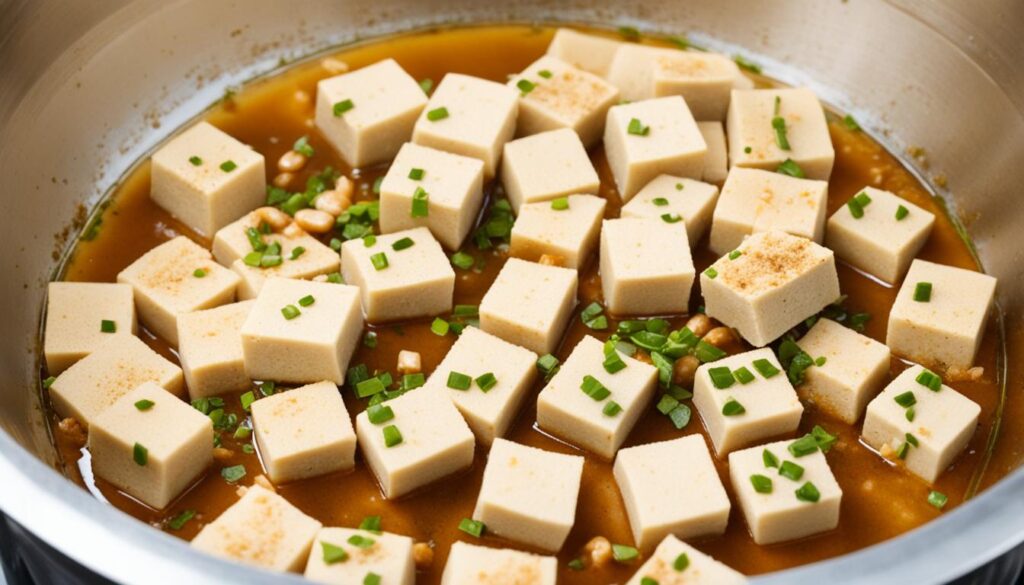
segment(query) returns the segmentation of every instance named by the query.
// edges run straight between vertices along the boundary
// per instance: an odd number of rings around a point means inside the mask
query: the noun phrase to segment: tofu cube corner
[[[50,282],[48,286],[46,319],[44,338],[44,352],[48,373],[54,377],[94,351],[113,335],[133,335],[137,330],[137,324],[132,286],[125,284],[73,282]],[[113,332],[106,332],[103,321],[113,321]]]

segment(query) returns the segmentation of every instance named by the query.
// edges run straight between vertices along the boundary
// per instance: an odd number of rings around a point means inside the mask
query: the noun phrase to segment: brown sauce
[[[925,501],[931,487],[887,463],[858,442],[860,426],[841,423],[807,405],[799,433],[819,423],[841,438],[828,457],[844,495],[838,529],[799,541],[764,547],[753,544],[738,505],[734,505],[726,535],[693,542],[695,546],[748,575],[778,570],[848,553],[901,534],[942,514]],[[329,526],[355,526],[367,515],[382,515],[384,529],[436,545],[433,566],[419,574],[419,583],[439,583],[450,544],[459,539],[474,540],[457,529],[459,520],[472,514],[487,454],[479,449],[473,468],[396,501],[385,501],[369,468],[361,460],[354,472],[335,474],[280,487],[278,491],[299,508]],[[331,75],[315,60],[253,84],[209,112],[206,118],[266,156],[269,182],[275,173],[276,160],[298,137],[308,134],[317,154],[293,183],[293,190],[329,164],[355,180],[357,200],[372,199],[372,181],[386,171],[386,165],[352,172],[317,133],[311,122],[316,80]],[[354,69],[393,56],[414,78],[440,80],[446,72],[466,73],[502,82],[543,54],[554,29],[522,26],[494,26],[423,32],[390,38],[343,50],[335,56]],[[829,214],[867,184],[891,191],[937,214],[937,224],[920,258],[975,269],[971,252],[934,198],[911,173],[866,134],[848,129],[833,116],[829,125],[837,155],[829,189]],[[149,200],[149,164],[144,162],[116,189],[96,239],[79,244],[66,268],[67,281],[113,281],[119,271],[155,245],[189,231]],[[263,470],[256,454],[245,454],[226,431],[223,445],[236,453],[229,461],[215,463],[211,471],[167,510],[152,511],[88,472],[88,457],[56,430],[56,417],[51,415],[66,474],[126,513],[187,540],[236,500],[236,489],[219,476],[221,467],[243,463],[248,473],[239,485],[249,485]],[[997,365],[1000,340],[996,319],[990,320],[976,364],[986,369],[982,381],[951,384],[982,406],[980,425],[967,450],[933,487],[949,496],[948,511],[1016,466],[1024,426],[1006,425],[986,471],[988,443],[1001,397]],[[608,462],[588,454],[575,525],[559,557],[561,583],[624,583],[636,568],[617,564],[576,572],[566,567],[590,538],[601,535],[616,543],[632,543],[627,518]],[[350,363],[393,372],[399,349],[421,351],[425,374],[433,371],[455,339],[431,334],[428,320],[379,327],[377,348],[361,347]],[[872,313],[865,333],[884,342],[887,315],[896,291],[842,264],[838,272],[849,310]],[[477,305],[505,259],[496,252],[475,252],[487,262],[480,273],[458,271],[454,302]],[[652,407],[638,422],[625,447],[704,431],[697,415],[684,431],[678,431]],[[535,401],[529,400],[509,435],[510,440],[559,452],[579,452],[535,429]],[[620,204],[603,154],[599,147],[591,153],[602,180],[601,195],[609,199],[605,217],[618,217]],[[594,261],[581,274],[578,310],[600,296],[600,281]],[[563,361],[579,339],[590,332],[576,316],[556,355]],[[186,509],[198,511],[196,518],[175,532],[165,522]],[[139,334],[160,353],[176,362],[175,351],[143,329]],[[714,260],[702,242],[694,253],[698,271]],[[366,406],[345,388],[342,393],[353,416]],[[224,397],[229,409],[244,418],[237,395]],[[484,537],[485,544],[516,547],[493,536]],[[730,492],[726,463],[717,463],[724,484]],[[1017,417],[1020,407],[1010,401],[1006,416]],[[494,182],[486,188],[490,198],[501,189]],[[906,366],[893,358],[893,376]],[[700,305],[699,293],[695,290],[691,310]],[[686,322],[681,316],[672,320],[673,329]],[[686,498],[687,486],[680,485],[679,498]]]

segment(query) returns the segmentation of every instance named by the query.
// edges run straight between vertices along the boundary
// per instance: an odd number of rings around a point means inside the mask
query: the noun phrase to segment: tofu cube
[[[557,585],[558,563],[556,557],[537,555],[506,548],[494,548],[472,545],[460,541],[452,543],[441,581],[441,585],[480,585],[484,583],[503,583],[509,578],[515,578],[517,583],[533,585]]]
[[[321,523],[305,514],[281,496],[257,484],[247,488],[244,495],[215,520],[203,527],[191,542],[193,548],[215,556],[277,571],[301,571],[311,551],[314,539],[322,527]]]
[[[795,431],[799,424],[803,411],[803,407],[785,372],[769,347],[730,356],[717,361],[701,365],[696,372],[693,401],[713,443],[717,455],[721,457],[733,451],[772,437]],[[755,377],[746,384],[733,377],[733,373],[743,367]],[[722,368],[728,368],[726,378],[733,381],[726,388],[713,381]]]
[[[271,278],[265,284],[241,329],[242,346],[246,373],[252,379],[301,384],[326,380],[339,384],[343,384],[349,360],[362,334],[363,322],[360,310],[359,291],[355,286],[275,278]]]
[[[377,478],[385,498],[396,498],[470,466],[474,456],[474,435],[450,399],[439,390],[419,388],[383,403],[394,414],[390,419],[374,424],[365,410],[356,417],[356,428],[359,443],[369,466]]]
[[[584,449],[611,460],[641,415],[648,407],[657,383],[657,368],[624,355],[619,355],[626,367],[612,374],[608,373],[603,366],[606,356],[604,343],[590,336],[585,335],[537,398],[537,422],[540,428]]]
[[[241,329],[254,305],[255,301],[244,301],[182,315],[178,318],[179,358],[190,397],[194,399],[218,395],[246,389],[252,383],[246,373],[242,346]]]
[[[510,256],[536,262],[544,255],[555,256],[561,260],[560,265],[569,268],[580,269],[586,264],[597,245],[602,220],[606,206],[606,200],[592,195],[569,195],[565,200],[568,207],[564,208],[554,202],[542,202],[528,203],[521,206],[511,232]]]
[[[890,364],[890,351],[887,346],[831,320],[822,318],[798,342],[799,347],[813,358],[825,358],[825,363],[808,369],[805,373],[805,384],[799,388],[801,394],[813,402],[822,410],[851,425],[858,421],[867,404],[882,388],[888,375]]]
[[[56,376],[81,359],[87,356],[114,335],[130,336],[137,332],[137,326],[132,286],[123,284],[75,282],[50,282],[48,287],[46,321],[44,335],[44,351],[47,369],[50,375]],[[106,320],[113,323],[113,331],[104,331]]]
[[[514,421],[535,378],[537,354],[524,348],[514,345],[474,327],[466,327],[450,350],[428,379],[425,387],[438,390],[448,395],[470,427],[479,443],[489,446],[496,438],[504,436]],[[453,388],[448,379],[453,372],[471,377],[475,382],[468,388]],[[493,382],[488,382],[487,374],[493,375]]]
[[[343,244],[341,252],[342,274],[346,282],[359,287],[366,319],[371,322],[383,322],[441,314],[451,310],[453,301],[455,274],[448,258],[437,241],[426,227],[413,229],[376,236],[368,247],[365,239],[351,240]]]
[[[731,505],[703,437],[697,434],[672,440],[642,445],[621,450],[614,461],[614,476],[625,504],[635,542],[640,549],[649,550],[670,534],[686,539],[725,533]],[[679,486],[686,486],[686,497],[679,497]]]
[[[711,218],[720,192],[716,186],[691,179],[669,175],[660,175],[649,183],[622,207],[620,214],[622,218],[657,218],[667,222],[674,222],[676,217],[681,218],[687,230],[690,247],[695,247],[702,238],[711,222]]]
[[[670,224],[655,218],[623,218],[604,221],[601,233],[600,266],[603,294],[608,310],[615,315],[661,315],[686,313],[695,274],[685,225],[682,221]]]
[[[262,205],[266,195],[265,163],[264,157],[233,137],[206,122],[200,122],[169,141],[152,156],[151,175],[151,199],[199,234],[210,237],[219,229],[244,214]]]
[[[942,265],[914,259],[889,314],[886,343],[894,353],[921,363],[952,368],[968,368],[973,365],[995,294],[996,278],[971,270]],[[924,291],[917,291],[926,287],[930,289],[925,302]]]
[[[727,177],[713,215],[709,247],[715,254],[722,255],[734,249],[748,236],[754,233],[776,230],[809,239],[820,244],[824,240],[827,206],[828,182],[796,178],[778,173],[746,168],[733,167]]]
[[[386,585],[415,585],[416,568],[413,553],[413,541],[409,537],[388,533],[378,533],[346,528],[328,527],[320,530],[316,537],[304,571],[305,578],[314,582],[341,585],[364,583],[371,572],[381,578],[379,583]],[[342,549],[348,556],[342,561],[329,563],[324,561],[323,543]],[[361,546],[352,545],[348,539],[355,539]]]
[[[555,33],[548,47],[546,54],[559,59],[577,68],[605,78],[615,53],[624,43],[614,39],[596,35],[582,33],[568,28],[558,28]]]
[[[541,355],[550,353],[558,346],[576,304],[578,278],[576,270],[543,265],[509,257],[479,305],[480,328],[484,331]]]
[[[154,333],[174,346],[178,346],[177,317],[182,314],[223,305],[233,301],[240,279],[237,274],[221,266],[214,261],[209,251],[183,236],[179,236],[148,251],[118,274],[117,282],[132,285],[137,312],[143,323]]]
[[[745,576],[671,535],[667,535],[654,552],[627,583],[627,585],[648,585],[646,579],[651,579],[660,584],[669,584],[684,583],[688,585],[744,585],[748,582]],[[681,571],[676,568],[678,562],[685,556],[685,566]]]
[[[816,95],[808,88],[770,89],[733,90],[726,119],[730,163],[732,167],[747,167],[773,171],[786,160],[794,161],[810,179],[827,180],[830,176],[834,160],[834,153],[823,109]],[[785,125],[785,143],[790,149],[780,148],[779,132],[773,123],[774,118],[781,118]]]
[[[655,97],[654,71],[656,63],[661,59],[672,59],[681,52],[676,49],[672,49],[634,43],[621,43],[610,62],[606,79],[621,90],[621,99],[632,102],[647,100]]]
[[[767,545],[796,539],[831,530],[838,526],[842,491],[835,479],[824,454],[819,450],[796,458],[787,450],[792,441],[787,440],[754,447],[732,453],[729,457],[729,467],[732,486],[746,520],[754,542],[759,545]],[[779,462],[779,467],[767,467],[765,462],[769,458],[767,451]],[[779,472],[784,464],[788,477]],[[755,481],[760,484],[761,491],[755,490]],[[799,480],[790,479],[798,474]],[[753,480],[751,476],[762,476]]]
[[[516,91],[499,83],[458,73],[448,73],[436,87],[424,111],[415,124],[413,141],[418,144],[481,160],[484,164],[484,174],[486,178],[493,177],[496,173],[504,145],[514,136],[518,112],[518,95]]]
[[[841,296],[833,252],[809,240],[775,231],[754,234],[737,247],[739,254],[732,253],[722,257],[699,276],[707,315],[737,330],[748,342],[757,347],[765,346],[793,327],[835,301]]]
[[[936,374],[928,372],[921,365],[913,365],[898,376],[876,397],[867,405],[861,440],[889,459],[902,462],[909,471],[930,483],[934,483],[967,446],[978,424],[980,405],[942,383]],[[935,381],[936,391],[923,383],[928,373]]]
[[[622,201],[626,203],[642,188],[659,175],[668,174],[698,179],[702,177],[707,145],[682,97],[674,96],[618,105],[609,110],[605,129],[604,142],[606,156]]]
[[[584,457],[551,452],[518,444],[502,439],[496,439],[490,450],[473,518],[484,523],[489,531],[502,537],[546,551],[555,552],[560,550],[574,523],[584,461]],[[543,499],[538,499],[536,494],[544,494]]]
[[[146,382],[123,396],[97,416],[89,426],[88,443],[94,473],[154,509],[163,510],[201,475],[213,461],[213,429],[210,419],[155,383]],[[143,400],[152,403],[148,408],[140,408]]]
[[[741,75],[739,69],[732,59],[717,53],[689,51],[675,51],[670,54],[660,55],[654,59],[651,76],[653,83],[653,97],[660,97],[678,95],[682,96],[696,120],[722,121],[726,118],[731,94],[737,80]]]
[[[392,59],[387,59],[351,72],[318,81],[315,120],[316,126],[351,167],[363,167],[390,160],[411,137],[416,120],[427,103],[427,98],[417,82]]]
[[[510,203],[517,215],[522,204],[547,201],[571,194],[597,194],[600,184],[598,175],[578,135],[568,128],[557,129],[514,140],[505,145],[501,179]]]
[[[721,122],[714,121],[696,122],[708,149],[705,158],[702,180],[709,183],[720,184],[724,182],[728,173],[728,153],[724,127]]]

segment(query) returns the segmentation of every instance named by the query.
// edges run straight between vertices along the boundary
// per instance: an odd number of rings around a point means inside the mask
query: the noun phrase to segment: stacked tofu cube
[[[711,224],[712,215],[719,197],[719,189],[713,185],[687,178],[670,175],[660,175],[645,185],[629,202],[622,206],[620,213],[622,218],[657,218],[667,223],[683,223],[687,231],[690,247],[695,248]]]

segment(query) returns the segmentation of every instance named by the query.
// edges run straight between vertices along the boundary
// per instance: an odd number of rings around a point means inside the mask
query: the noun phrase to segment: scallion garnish
[[[148,449],[140,443],[136,442],[133,447],[133,461],[139,466],[146,466],[148,462]]]
[[[709,368],[708,374],[715,388],[720,389],[725,389],[731,387],[736,381],[731,369],[723,365],[722,367],[717,367]]]
[[[819,501],[820,497],[820,492],[812,482],[806,482],[799,488],[795,492],[797,499],[806,502],[815,503]]]
[[[932,283],[928,282],[918,282],[915,287],[913,295],[913,300],[917,302],[930,302],[932,290]]]
[[[759,474],[754,474],[750,476],[750,481],[756,493],[769,494],[773,492],[773,482],[769,477]]]
[[[790,461],[783,461],[779,467],[779,475],[785,477],[794,481],[798,481],[804,474],[804,467]]]
[[[935,392],[941,391],[942,381],[938,375],[926,369],[925,369],[914,379],[920,384]]]
[[[397,251],[401,251],[407,249],[415,245],[415,241],[408,237],[404,237],[394,242],[392,245],[393,250]]]
[[[900,204],[895,213],[895,218],[897,221],[901,221],[909,215],[909,209]]]
[[[368,407],[367,412],[368,420],[374,424],[380,424],[388,421],[394,418],[394,412],[390,407],[382,404],[376,404]]]
[[[333,115],[336,117],[340,117],[346,112],[354,108],[355,107],[353,101],[350,99],[346,99],[344,100],[333,104]]]
[[[237,164],[231,160],[227,160],[222,163],[219,167],[223,172],[227,173],[231,172],[237,168]]]
[[[449,117],[449,113],[446,107],[439,107],[434,109],[427,112],[426,116],[429,121],[438,121]]]
[[[468,518],[464,518],[459,522],[458,529],[472,536],[479,538],[481,537],[486,529],[484,523],[479,521]]]
[[[452,389],[466,391],[471,387],[472,379],[469,375],[463,374],[455,371],[451,371],[448,376],[447,381],[447,387]]]
[[[194,166],[198,166],[202,165],[203,161],[200,157],[196,156],[192,156],[187,160]]]
[[[619,404],[614,401],[608,401],[602,410],[603,414],[610,417],[614,416],[621,412],[622,408]]]
[[[288,304],[280,310],[282,314],[286,320],[292,320],[300,315],[300,310],[296,306]]]
[[[569,202],[568,197],[563,196],[552,200],[551,204],[551,208],[558,211],[565,210],[569,209]]]
[[[101,320],[101,325],[100,330],[104,333],[116,333],[116,323],[111,320]]]
[[[627,128],[627,133],[632,135],[641,136],[647,136],[650,131],[650,127],[645,125],[637,118],[632,118],[629,122]]]
[[[723,406],[721,411],[724,416],[736,416],[744,414],[746,411],[744,406],[734,398],[730,398]]]
[[[412,199],[410,215],[412,217],[429,217],[429,194],[421,187],[417,187],[413,194]]]
[[[486,393],[492,389],[498,382],[493,373],[488,372],[475,378],[474,381],[481,390]]]
[[[907,391],[894,397],[894,401],[902,407],[907,408],[913,406],[916,402],[916,397],[912,391]]]
[[[418,181],[423,179],[425,173],[424,169],[420,168],[412,168],[409,172],[408,177],[409,179]]]
[[[665,206],[669,205],[669,201],[666,198],[662,197],[657,197],[652,200],[652,204],[656,206]]]
[[[370,256],[370,260],[374,268],[378,271],[386,269],[389,265],[389,263],[386,254],[382,252],[374,254]]]
[[[328,565],[333,564],[347,560],[349,555],[343,548],[323,541],[321,541],[323,562]]]
[[[383,429],[383,436],[386,447],[391,448],[403,442],[403,438],[398,428],[394,425],[389,425]]]

